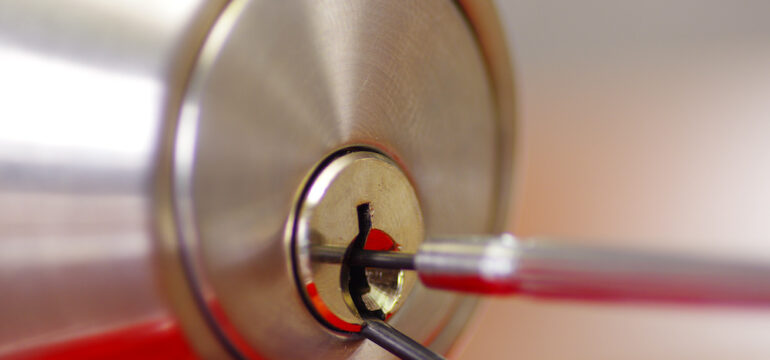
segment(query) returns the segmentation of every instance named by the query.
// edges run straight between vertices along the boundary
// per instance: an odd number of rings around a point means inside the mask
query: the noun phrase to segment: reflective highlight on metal
[[[371,151],[344,152],[329,162],[324,162],[309,179],[298,206],[296,221],[292,228],[295,263],[299,287],[312,311],[328,326],[336,330],[358,332],[364,320],[348,288],[349,264],[313,261],[312,249],[321,247],[346,249],[351,252],[354,241],[360,241],[363,249],[415,252],[424,238],[424,228],[419,202],[411,184],[397,164],[384,155]],[[364,270],[368,285],[367,292],[359,295],[367,311],[380,311],[388,318],[396,312],[415,284],[417,275],[399,270],[377,269],[372,268]],[[398,239],[395,245],[391,239]]]
[[[188,85],[174,151],[171,216],[176,220],[186,279],[204,316],[204,324],[189,324],[194,330],[207,327],[232,355],[271,358],[374,358],[386,355],[385,350],[329,330],[306,307],[306,297],[320,298],[324,289],[317,283],[305,289],[307,296],[298,291],[291,262],[293,210],[308,173],[323,159],[342,148],[364,143],[383,150],[405,170],[419,200],[427,231],[446,233],[489,233],[508,201],[498,202],[507,184],[509,153],[499,151],[511,144],[506,136],[511,114],[498,107],[497,88],[508,89],[510,79],[497,72],[508,63],[487,64],[490,57],[507,56],[504,52],[488,57],[487,49],[457,4],[443,0],[407,1],[240,1],[232,2],[211,32]],[[410,336],[445,351],[464,324],[475,301],[451,294],[430,292],[417,285],[389,323]],[[489,14],[480,1],[474,16]],[[334,313],[350,312],[346,304]],[[385,216],[375,208],[373,219]],[[189,301],[189,297],[178,296],[175,301]]]
[[[327,330],[308,311],[294,281],[287,223],[306,174],[332,151],[359,143],[381,148],[404,168],[421,201],[426,230],[435,233],[487,233],[501,230],[510,187],[512,104],[510,71],[502,33],[490,1],[312,1],[80,1],[61,3],[31,0],[0,2],[0,213],[0,320],[0,357],[104,340],[103,349],[123,350],[105,345],[125,328],[141,337],[146,324],[162,324],[167,331],[151,332],[156,337],[135,343],[154,354],[152,348],[191,349],[190,358],[371,359],[390,356],[376,345]],[[418,285],[389,322],[411,337],[440,351],[448,350],[473,310],[473,299],[429,291]]]
[[[503,234],[499,236],[466,236],[454,238],[432,238],[423,245],[415,256],[414,263],[422,283],[429,287],[477,293],[507,294],[518,290],[520,280],[518,276],[519,256],[518,243],[511,234]]]
[[[226,1],[86,1],[56,2],[34,0],[0,2],[0,175],[0,357],[54,358],[74,354],[97,354],[118,359],[123,354],[190,354],[190,347],[220,346],[203,340],[188,346],[188,329],[181,329],[178,313],[168,304],[168,288],[160,280],[158,262],[165,252],[160,221],[154,209],[157,202],[155,183],[160,176],[158,166],[167,156],[167,136],[176,118],[186,79],[205,36]]]
[[[479,236],[433,239],[424,243],[415,257],[416,268],[422,282],[429,287],[486,294],[517,294],[547,297],[621,301],[649,301],[761,306],[770,306],[770,265],[627,250],[570,245],[539,239],[515,239],[510,233],[497,236]]]

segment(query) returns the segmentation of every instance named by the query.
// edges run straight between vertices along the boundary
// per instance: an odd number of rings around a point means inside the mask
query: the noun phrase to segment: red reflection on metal
[[[364,250],[387,251],[398,251],[398,245],[388,234],[381,230],[377,229],[371,229],[367,237],[366,241],[364,245]]]
[[[316,310],[322,318],[326,320],[331,325],[339,330],[353,332],[360,332],[361,328],[361,325],[349,323],[335,315],[325,304],[318,293],[318,291],[314,283],[310,282],[306,286],[307,293]]]
[[[520,285],[516,283],[502,283],[490,282],[482,278],[469,276],[458,276],[446,275],[438,276],[431,274],[426,275],[419,275],[422,283],[428,287],[442,289],[450,289],[453,291],[489,295],[509,295],[520,292]]]
[[[320,316],[333,327],[339,330],[351,332],[361,332],[361,325],[349,323],[338,317],[328,308],[319,294],[316,286],[313,282],[306,284],[306,291],[313,306]],[[381,230],[375,229],[371,229],[364,245],[364,250],[394,251],[398,251],[398,244],[386,233]],[[386,314],[386,320],[390,318],[392,314]]]
[[[189,344],[177,322],[172,319],[157,319],[95,334],[53,343],[40,345],[2,356],[6,360],[26,360],[33,359],[56,360],[72,359],[151,360],[195,360],[199,358]],[[334,315],[322,301],[314,284],[310,282],[307,286],[307,291],[315,307],[331,325],[343,331],[360,332],[361,325],[348,323]],[[363,248],[370,250],[390,251],[397,250],[398,246],[384,231],[372,229]],[[216,301],[211,301],[208,305],[217,318],[222,320],[224,312]],[[241,350],[249,348],[243,339],[238,338],[237,344]],[[232,328],[227,328],[229,334],[237,332]],[[249,355],[260,358],[257,354],[249,351]]]
[[[146,360],[179,359],[190,360],[199,359],[195,352],[189,345],[178,324],[174,320],[166,319],[159,319],[87,336],[40,346],[4,356],[2,358],[15,360],[38,359],[54,360],[69,359],[107,359],[118,360],[141,359]]]
[[[367,237],[366,241],[364,245],[364,250],[387,251],[399,251],[399,246],[388,234],[381,230],[377,229],[371,229]],[[388,313],[384,315],[386,321],[392,317],[393,313]]]

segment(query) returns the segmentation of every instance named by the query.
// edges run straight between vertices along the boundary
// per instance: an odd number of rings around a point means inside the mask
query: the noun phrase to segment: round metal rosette
[[[316,319],[299,290],[292,260],[294,210],[309,174],[330,155],[344,148],[367,147],[392,160],[408,179],[420,204],[425,234],[488,233],[502,230],[511,178],[512,114],[511,82],[506,49],[493,7],[488,1],[455,2],[444,0],[398,1],[353,0],[339,1],[261,1],[232,1],[211,29],[188,84],[174,141],[172,208],[186,287],[171,296],[192,344],[221,344],[221,348],[198,345],[198,351],[207,358],[230,356],[248,358],[372,359],[391,356],[383,350],[353,334],[331,329]],[[446,352],[470,317],[475,301],[462,296],[428,290],[417,284],[388,322],[406,334],[440,352]],[[184,291],[191,292],[195,302],[185,301]]]

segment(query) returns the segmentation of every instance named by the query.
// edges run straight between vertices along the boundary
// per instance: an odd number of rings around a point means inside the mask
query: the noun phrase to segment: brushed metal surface
[[[246,346],[242,354],[281,358],[372,358],[390,356],[373,344],[343,337],[318,325],[304,307],[290,277],[284,227],[304,174],[332,150],[348,144],[371,144],[393,154],[417,188],[428,231],[467,233],[500,230],[510,172],[511,85],[506,53],[493,8],[488,1],[253,1],[105,2],[77,0],[61,4],[32,0],[0,3],[0,251],[0,321],[0,356],[24,349],[100,333],[151,320],[163,326],[180,326],[202,358],[225,358],[239,353],[234,345],[215,338],[222,325],[230,325],[228,338]],[[417,288],[392,321],[402,331],[442,351],[448,349],[471,313],[474,301]]]
[[[262,1],[234,2],[214,29],[201,57],[184,104],[176,150],[176,199],[184,241],[203,302],[209,304],[219,331],[232,338],[231,346],[244,353],[254,352],[267,357],[326,358],[386,356],[380,349],[334,334],[319,324],[305,308],[293,284],[284,230],[291,205],[306,173],[331,151],[348,144],[373,144],[394,155],[411,178],[421,199],[427,233],[490,232],[496,211],[502,146],[493,90],[481,51],[459,7],[450,2],[437,0],[414,2],[374,1]],[[459,298],[418,287],[392,321],[394,326],[424,342],[447,321]]]
[[[173,315],[160,290],[153,260],[156,252],[152,210],[153,186],[156,163],[162,150],[164,128],[176,115],[184,81],[206,32],[221,7],[222,1],[157,2],[153,1],[69,1],[65,3],[32,0],[0,2],[0,202],[0,356],[23,349],[92,334],[150,320],[173,322]]]

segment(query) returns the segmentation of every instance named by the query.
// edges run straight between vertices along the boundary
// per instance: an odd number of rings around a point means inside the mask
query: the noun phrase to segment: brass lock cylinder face
[[[424,237],[424,226],[419,202],[411,183],[397,163],[379,152],[360,149],[348,149],[336,153],[318,166],[308,178],[296,209],[292,235],[295,271],[299,289],[314,316],[331,329],[344,332],[356,332],[360,330],[363,319],[359,309],[380,314],[386,319],[396,312],[417,281],[416,274],[399,270],[365,269],[366,288],[362,294],[347,288],[350,280],[349,268],[343,263],[315,261],[312,255],[313,249],[323,248],[339,250],[357,246],[372,250],[415,252]]]

